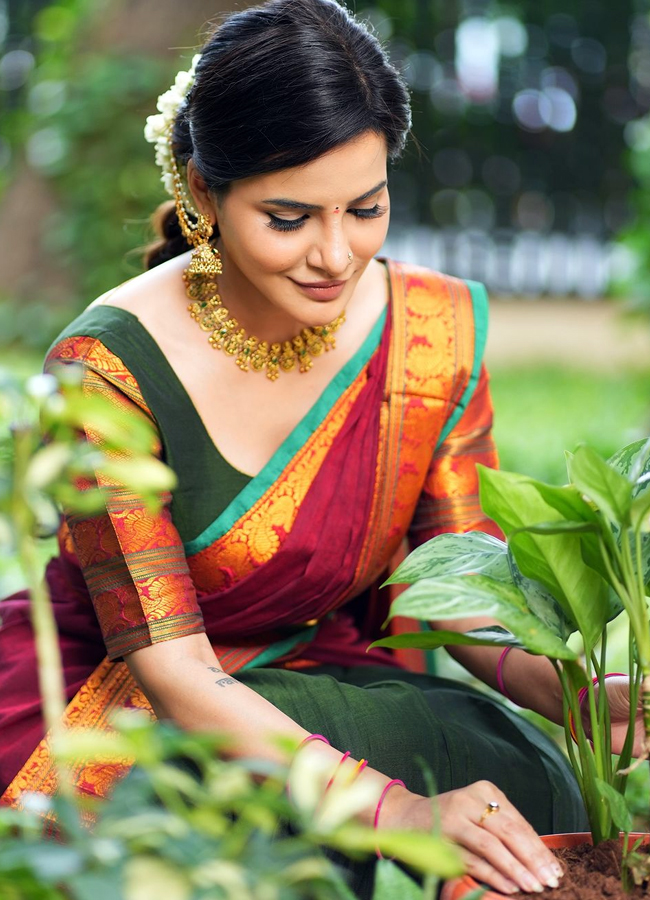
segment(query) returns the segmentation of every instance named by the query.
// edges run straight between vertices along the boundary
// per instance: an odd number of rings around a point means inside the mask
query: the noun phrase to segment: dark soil
[[[581,844],[573,848],[564,848],[553,851],[560,861],[565,871],[559,887],[555,889],[547,888],[544,892],[537,894],[516,894],[515,897],[539,900],[606,900],[636,900],[640,898],[650,899],[650,885],[637,886],[627,893],[623,890],[621,881],[622,853],[619,841],[607,841],[595,847],[587,843]],[[649,852],[647,848],[638,852]]]

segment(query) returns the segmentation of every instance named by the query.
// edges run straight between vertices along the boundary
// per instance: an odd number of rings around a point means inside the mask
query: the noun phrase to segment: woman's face
[[[287,323],[289,319],[304,325],[322,325],[332,320],[346,307],[363,272],[384,243],[389,221],[389,199],[387,187],[387,153],[384,137],[368,132],[307,164],[233,182],[229,192],[218,203],[201,188],[201,181],[192,165],[188,170],[190,187],[201,211],[209,210],[212,220],[217,220],[220,234],[218,244],[223,260],[224,273],[220,282],[227,305],[229,291],[256,314]]]

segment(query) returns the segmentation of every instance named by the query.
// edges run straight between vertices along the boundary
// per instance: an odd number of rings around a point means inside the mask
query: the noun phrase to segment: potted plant
[[[22,810],[0,805],[0,897],[4,900],[158,900],[213,900],[216,896],[225,900],[356,900],[338,868],[322,852],[323,846],[355,858],[374,855],[377,848],[422,874],[422,886],[387,858],[379,861],[373,900],[391,900],[395,896],[433,900],[440,877],[449,877],[462,871],[459,853],[438,834],[376,831],[353,823],[353,815],[373,800],[360,783],[326,789],[331,773],[320,769],[309,754],[295,754],[296,747],[285,743],[286,767],[224,758],[225,738],[215,734],[189,734],[132,711],[121,715],[112,734],[64,731],[60,725],[65,702],[56,625],[42,571],[37,535],[54,531],[58,524],[57,502],[89,514],[104,508],[104,492],[97,490],[76,491],[76,481],[97,471],[140,495],[151,508],[159,507],[161,492],[173,488],[176,479],[170,469],[150,455],[153,433],[147,425],[128,424],[107,400],[83,394],[78,370],[65,368],[58,378],[36,375],[24,388],[0,371],[0,542],[18,557],[31,597],[44,711],[58,768],[60,791],[53,799],[40,793],[22,797]],[[65,772],[75,760],[93,758],[134,758],[138,766],[105,802],[74,793]],[[79,430],[88,423],[101,438],[101,451],[78,440]],[[44,834],[44,822],[56,823],[56,841]],[[285,788],[290,771],[291,800]],[[44,445],[42,427],[50,438]]]
[[[432,648],[451,644],[510,646],[549,658],[562,685],[568,753],[584,800],[594,846],[623,834],[623,885],[642,892],[650,880],[650,857],[631,840],[632,818],[625,799],[628,774],[650,756],[650,627],[648,609],[650,574],[650,439],[626,446],[607,462],[586,445],[567,455],[569,484],[558,488],[527,476],[479,467],[481,507],[501,527],[507,542],[479,532],[440,535],[412,552],[387,581],[411,585],[392,604],[389,618],[400,615],[427,621],[486,616],[496,619],[501,626],[461,633],[449,631],[424,631],[382,639],[372,646]],[[624,611],[629,622],[630,716],[620,758],[616,765],[611,751],[610,714],[607,691],[602,689],[607,668],[607,625]],[[643,706],[643,750],[640,758],[632,764],[637,702]],[[567,644],[569,637],[577,632],[581,640],[581,654]]]

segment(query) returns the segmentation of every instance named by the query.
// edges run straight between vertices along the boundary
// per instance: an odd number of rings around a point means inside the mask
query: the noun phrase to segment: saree
[[[413,547],[444,531],[497,530],[479,509],[476,464],[496,465],[487,374],[482,364],[487,325],[487,299],[483,286],[387,260],[391,300],[359,348],[260,473],[251,479],[222,458],[185,391],[157,344],[133,314],[109,304],[92,305],[55,340],[46,360],[46,371],[73,361],[84,364],[84,391],[105,395],[126,416],[153,421],[157,438],[152,451],[175,470],[179,482],[158,513],[149,513],[138,498],[99,475],[80,488],[104,487],[108,490],[105,515],[64,515],[59,534],[60,555],[49,563],[46,574],[59,629],[69,703],[65,716],[66,727],[108,730],[116,709],[153,711],[130,675],[123,655],[153,643],[205,631],[223,667],[310,728],[317,711],[325,718],[330,738],[353,750],[356,743],[375,766],[419,789],[416,765],[406,777],[392,751],[402,746],[404,759],[428,752],[440,786],[459,786],[475,776],[517,782],[516,774],[532,755],[541,816],[554,827],[560,822],[553,810],[562,806],[575,818],[577,806],[560,754],[496,703],[463,688],[417,679],[425,677],[406,671],[408,660],[386,650],[366,648],[380,633],[390,598],[377,588],[405,538]],[[0,779],[3,803],[19,807],[24,791],[57,792],[49,746],[41,722],[27,597],[19,593],[1,603],[0,652]],[[132,765],[132,760],[104,762],[79,760],[72,770],[77,789],[103,798]],[[451,763],[450,736],[434,707],[443,701],[448,696],[464,764]],[[374,733],[395,734],[400,715],[410,716],[409,742],[376,740],[374,758],[362,746]],[[479,720],[484,722],[482,768],[469,748]],[[503,739],[497,731],[508,733],[512,765],[504,769]],[[365,735],[351,727],[350,710],[357,721],[368,720]],[[87,427],[86,440],[99,440]]]

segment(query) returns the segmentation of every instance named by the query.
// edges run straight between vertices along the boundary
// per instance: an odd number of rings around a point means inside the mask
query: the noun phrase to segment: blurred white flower
[[[42,793],[27,791],[22,793],[20,798],[23,809],[28,812],[34,813],[41,816],[47,814],[51,808],[51,798]]]
[[[37,400],[44,399],[51,396],[57,392],[58,388],[58,384],[57,380],[53,375],[47,374],[37,374],[29,378],[26,383],[26,391],[30,397]]]
[[[289,794],[293,803],[300,812],[308,818],[312,818],[323,795],[326,786],[332,774],[332,764],[330,760],[321,755],[299,750],[294,758],[290,768],[287,782]]]
[[[192,877],[195,884],[201,888],[217,887],[221,889],[219,895],[231,900],[246,900],[252,896],[243,868],[232,861],[220,859],[213,859],[198,866],[193,870]]]
[[[378,792],[376,784],[369,783],[367,779],[356,778],[350,785],[348,775],[335,780],[331,787],[325,793],[321,803],[317,809],[313,822],[315,830],[321,833],[330,833],[350,820],[363,810],[372,805],[376,805]]]
[[[288,780],[289,793],[292,801],[298,809],[309,821],[313,829],[320,833],[329,833],[340,827],[364,809],[377,802],[377,787],[364,778],[356,777],[350,782],[351,773],[349,768],[333,770],[331,760],[321,754],[298,752],[290,768]],[[332,784],[327,787],[333,774],[335,776]]]

